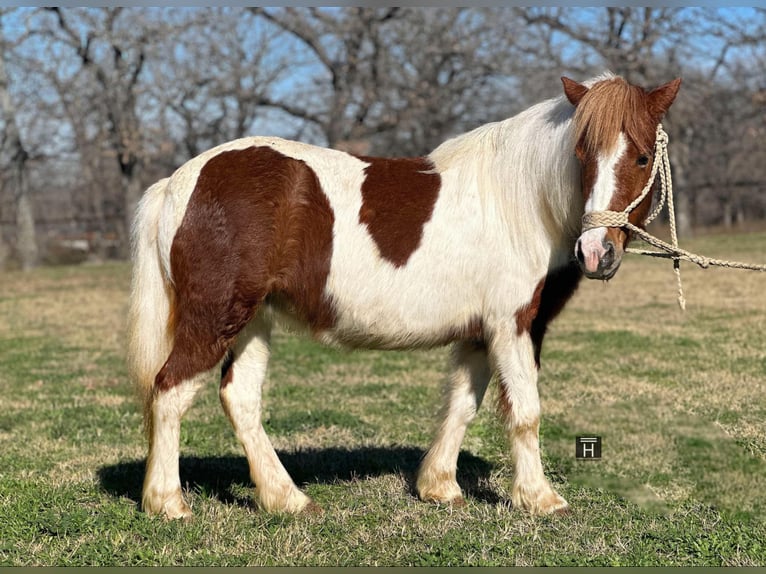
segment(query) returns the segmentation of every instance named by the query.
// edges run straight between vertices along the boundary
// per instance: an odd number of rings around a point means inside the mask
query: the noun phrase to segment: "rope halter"
[[[661,251],[627,248],[626,252],[656,257],[673,259],[673,266],[677,281],[679,305],[683,311],[686,303],[681,282],[680,261],[684,260],[692,262],[703,268],[711,266],[720,266],[732,268],[766,271],[766,264],[753,264],[715,259],[695,254],[680,248],[678,244],[668,146],[669,139],[661,124],[657,124],[654,161],[649,179],[639,196],[621,211],[597,211],[584,214],[582,218],[582,232],[598,227],[618,227],[628,229],[648,244]],[[651,191],[658,172],[660,176],[660,197],[655,208],[642,224],[645,226],[655,219],[667,203],[670,229],[671,243],[664,242],[629,221],[629,215],[646,197]]]

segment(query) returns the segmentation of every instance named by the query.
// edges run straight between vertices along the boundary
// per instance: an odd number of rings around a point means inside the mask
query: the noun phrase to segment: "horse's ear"
[[[659,120],[668,110],[675,99],[681,84],[681,77],[676,79],[653,90],[648,95],[648,104],[650,113]]]
[[[564,92],[567,98],[575,107],[579,104],[583,97],[588,91],[587,87],[568,78],[562,75],[561,80],[564,87]]]

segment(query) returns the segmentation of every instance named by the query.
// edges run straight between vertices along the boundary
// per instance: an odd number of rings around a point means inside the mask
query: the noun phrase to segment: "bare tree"
[[[266,122],[274,110],[287,111],[286,116],[297,113],[288,100],[272,96],[276,84],[289,80],[289,76],[295,69],[295,59],[293,54],[275,49],[278,32],[267,26],[249,11],[229,8],[219,8],[188,15],[185,20],[172,22],[176,33],[168,36],[160,50],[167,56],[148,63],[154,82],[150,88],[161,119],[162,139],[167,145],[176,148],[175,157],[177,161],[194,156],[219,143],[252,134],[258,122]],[[302,122],[294,122],[297,132],[305,121],[316,121],[301,108]]]
[[[324,97],[313,99],[304,95],[285,111],[305,121],[314,123],[331,147],[340,143],[366,138],[371,130],[368,124],[379,82],[379,60],[382,43],[381,30],[384,24],[397,16],[399,8],[351,8],[331,12],[318,8],[303,9],[287,8],[279,10],[252,9],[258,14],[301,43],[304,50],[308,50],[322,72],[309,86],[321,89]],[[390,120],[379,117],[374,130],[388,129]]]
[[[678,67],[682,49],[688,44],[685,40],[694,20],[693,16],[675,8],[644,8],[624,6],[600,9],[578,10],[567,8],[517,8],[516,11],[530,27],[533,34],[538,34],[546,42],[556,41],[553,33],[568,40],[566,49],[548,50],[554,57],[554,65],[567,68],[574,73],[585,75],[606,68],[634,82],[641,83],[659,80],[658,73],[665,74],[668,68]],[[658,65],[661,53],[662,65]]]
[[[2,23],[3,12],[0,10],[0,111],[3,115],[4,129],[2,140],[2,147],[7,149],[10,161],[11,183],[13,190],[15,207],[16,239],[16,252],[19,258],[22,269],[27,270],[35,266],[38,261],[38,252],[33,211],[30,193],[27,163],[29,158],[29,154],[23,143],[17,120],[17,111],[10,93],[9,80],[5,62],[6,54]]]
[[[56,19],[56,28],[51,30],[55,40],[73,51],[80,63],[82,70],[97,88],[92,93],[94,107],[103,113],[107,141],[119,169],[122,195],[122,220],[118,223],[117,231],[125,246],[136,205],[143,191],[141,172],[144,162],[140,117],[138,103],[141,87],[140,80],[149,47],[155,35],[162,33],[139,13],[117,8],[88,9],[84,11],[56,8],[48,8]],[[73,25],[72,20],[77,20],[77,26]]]
[[[514,35],[501,33],[508,27],[501,27],[489,10],[393,8],[351,8],[338,10],[289,8],[276,10],[254,9],[256,13],[276,26],[292,39],[298,41],[320,70],[304,85],[293,105],[285,111],[316,126],[329,146],[354,147],[397,155],[419,154],[429,151],[446,136],[491,118],[496,120],[508,107],[491,85],[507,68],[506,59],[511,57]]]
[[[516,58],[514,19],[501,19],[496,9],[470,10],[455,8],[437,10],[403,9],[395,25],[390,26],[384,39],[388,49],[383,51],[379,66],[386,71],[377,73],[382,83],[376,88],[371,87],[370,93],[377,97],[393,120],[391,129],[381,130],[378,136],[383,148],[401,154],[414,154],[429,152],[448,136],[454,135],[490,121],[503,119],[518,111],[521,106],[515,106],[513,90],[507,81]]]
[[[682,105],[675,110],[673,118],[680,136],[680,145],[685,147],[688,160],[685,164],[685,195],[690,201],[695,224],[722,224],[727,227],[744,222],[748,208],[762,212],[766,204],[763,198],[764,167],[766,163],[766,141],[763,137],[764,115],[756,96],[766,85],[766,49],[766,11],[760,10],[735,15],[696,8],[694,24],[688,28],[691,38],[705,38],[706,58],[700,58],[698,52],[684,68],[686,90]]]

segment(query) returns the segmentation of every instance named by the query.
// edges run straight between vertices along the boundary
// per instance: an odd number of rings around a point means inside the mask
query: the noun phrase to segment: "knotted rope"
[[[653,165],[649,180],[639,196],[622,211],[603,211],[587,213],[582,217],[582,232],[598,227],[619,227],[628,229],[648,244],[661,251],[627,248],[627,252],[656,257],[672,259],[678,287],[678,304],[685,311],[685,301],[680,272],[680,260],[687,260],[703,268],[714,266],[762,271],[766,271],[766,264],[754,264],[710,258],[690,252],[679,247],[676,226],[671,173],[668,151],[668,136],[660,123],[657,128]],[[663,241],[630,222],[629,215],[645,198],[651,191],[658,172],[660,176],[660,197],[655,208],[642,224],[647,225],[657,217],[667,203],[670,228],[671,244]]]

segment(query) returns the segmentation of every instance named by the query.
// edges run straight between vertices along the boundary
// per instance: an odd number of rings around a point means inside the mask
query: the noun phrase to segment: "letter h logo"
[[[601,437],[593,436],[576,436],[576,458],[579,460],[599,460],[601,457]]]

